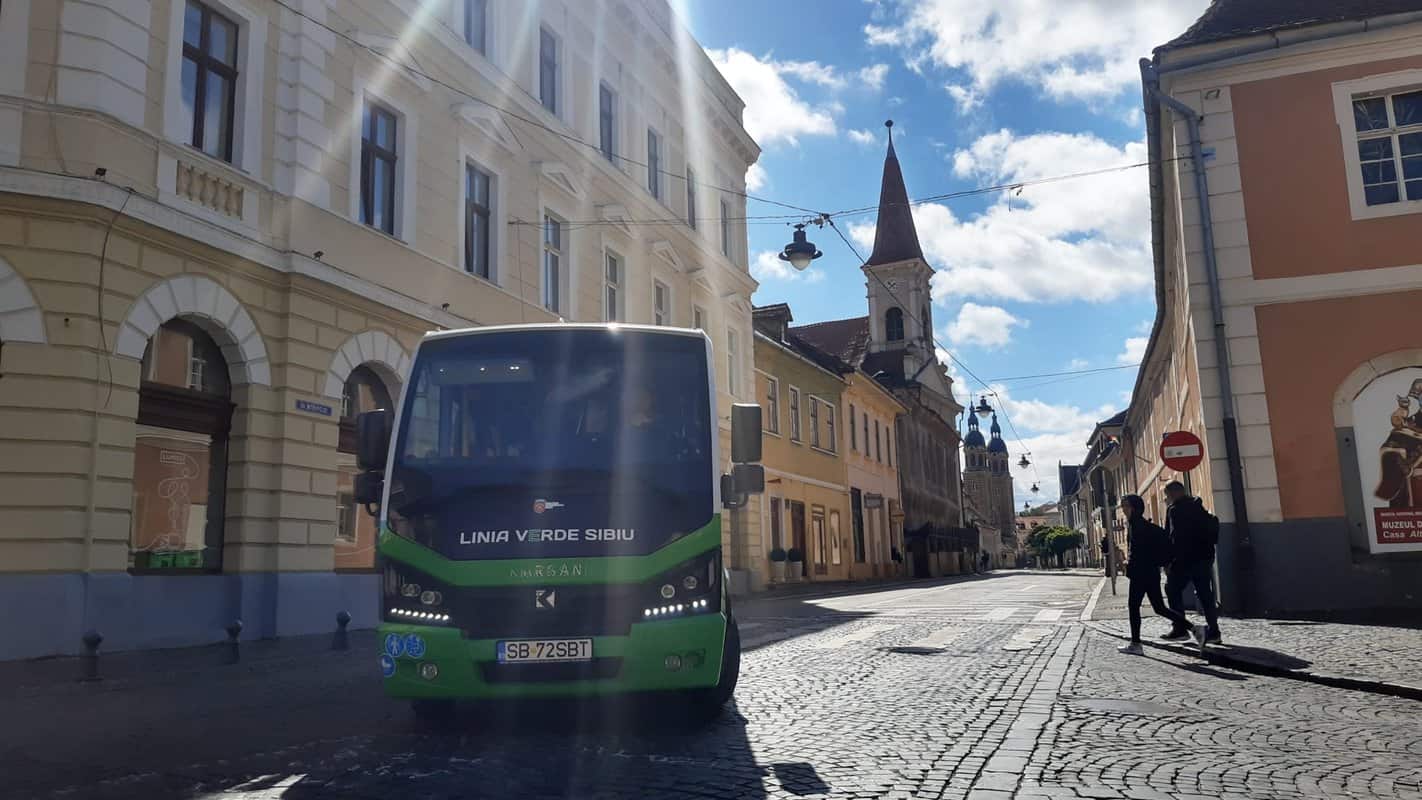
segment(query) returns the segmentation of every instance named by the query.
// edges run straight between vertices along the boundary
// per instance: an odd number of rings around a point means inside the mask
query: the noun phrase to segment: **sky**
[[[886,141],[885,119],[893,119],[893,137],[911,199],[999,186],[1023,186],[916,205],[914,215],[925,258],[934,269],[932,315],[959,401],[994,390],[1012,457],[1017,507],[1058,499],[1057,463],[1078,464],[1095,423],[1125,408],[1155,313],[1147,177],[1145,144],[1138,61],[1185,30],[1209,4],[1206,0],[871,0],[682,0],[679,9],[694,35],[745,102],[745,126],[763,150],[747,177],[750,195],[831,213],[877,205]],[[829,228],[807,230],[825,255],[799,274],[774,258],[793,232],[784,220],[749,220],[751,270],[760,283],[755,304],[789,302],[796,324],[864,315],[867,305],[860,257]],[[840,228],[866,258],[874,239],[873,211],[836,217]],[[752,201],[747,216],[782,214],[785,209]],[[1108,371],[1038,378],[1022,376],[1117,367]],[[1015,465],[1025,451],[1033,464],[1024,470]],[[1033,183],[1087,172],[1100,174]]]

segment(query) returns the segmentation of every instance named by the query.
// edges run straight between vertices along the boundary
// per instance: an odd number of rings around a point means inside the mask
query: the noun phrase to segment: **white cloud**
[[[1013,443],[1011,449],[1015,454],[1018,447],[1025,446],[1030,453],[1033,465],[1024,470],[1016,466],[1014,457],[1012,465],[1014,484],[1015,505],[1020,508],[1023,502],[1039,503],[1059,500],[1060,494],[1058,464],[1071,465],[1079,464],[1086,453],[1086,443],[1094,428],[1094,421],[1092,425],[1057,433],[1042,434],[1025,438],[1020,446]],[[1030,488],[1034,481],[1038,483],[1040,493],[1032,494]]]
[[[983,95],[973,88],[957,84],[947,84],[945,89],[956,104],[959,114],[967,114],[983,104]]]
[[[1081,370],[1089,367],[1089,363],[1087,360],[1079,358],[1074,358],[1069,361],[1065,367],[1066,370]]]
[[[1001,348],[1011,342],[1013,327],[1026,327],[1028,322],[1017,317],[1000,307],[979,305],[968,301],[961,308],[957,317],[948,327],[946,335],[956,343],[963,344],[977,344],[989,349]]]
[[[1038,399],[1017,400],[1003,385],[993,385],[996,397],[990,397],[989,402],[1001,410],[1012,425],[1004,421],[1004,436],[1012,454],[1011,467],[1014,479],[1015,502],[1019,506],[1025,501],[1036,503],[1056,500],[1060,494],[1057,464],[1079,464],[1086,452],[1086,443],[1098,422],[1113,415],[1118,409],[1106,405],[1093,409],[1085,409],[1069,404],[1054,404]],[[1017,461],[1024,451],[1030,454],[1031,465],[1025,469],[1017,467]],[[1034,495],[1029,490],[1034,481],[1038,483],[1040,492]],[[1013,426],[1025,436],[1020,442],[1014,434]]]
[[[1108,301],[1152,286],[1147,174],[1143,169],[1124,170],[1024,187],[1020,192],[1004,192],[985,211],[962,219],[942,202],[917,205],[913,211],[925,256],[939,268],[933,280],[934,298],[941,303],[953,296],[1033,302]],[[956,151],[951,159],[955,174],[983,185],[1006,185],[1077,172],[1111,168],[1147,161],[1145,143],[1135,142],[1118,147],[1089,134],[1045,133],[1022,136],[1003,130],[983,136],[967,148]],[[872,246],[874,222],[850,225],[850,232],[863,246]]]
[[[797,144],[801,136],[833,136],[836,132],[836,124],[830,111],[811,106],[786,80],[787,75],[806,81],[821,83],[824,79],[822,69],[814,62],[778,62],[768,57],[762,59],[742,50],[732,48],[724,50],[707,50],[709,57],[745,103],[744,124],[746,131],[761,145],[780,143]]]
[[[769,177],[766,171],[762,165],[758,163],[753,163],[747,170],[745,177],[746,187],[747,191],[753,192],[758,191],[768,185],[769,181]]]
[[[877,135],[871,131],[862,129],[850,129],[847,133],[848,138],[857,144],[864,146],[874,145],[877,141]]]
[[[1124,351],[1117,356],[1117,363],[1127,365],[1140,363],[1145,354],[1148,341],[1148,337],[1130,337],[1125,340]]]
[[[873,91],[878,91],[882,89],[889,69],[889,65],[880,63],[860,69],[857,74],[859,83],[863,87]]]
[[[1150,333],[1154,326],[1154,319],[1146,319],[1136,325],[1135,329],[1137,333],[1146,334]]]
[[[1184,31],[1205,8],[1209,0],[1076,0],[1046,4],[1039,0],[900,0],[889,24],[868,24],[864,30],[868,44],[901,48],[907,65],[918,72],[930,65],[966,73],[975,89],[984,93],[1006,78],[1041,87],[1043,95],[1054,98],[1097,99],[1113,96],[1139,83],[1138,58]]]
[[[817,268],[810,268],[802,272],[795,270],[789,263],[779,260],[777,251],[762,251],[757,254],[750,267],[751,275],[762,283],[773,282],[794,282],[817,283],[825,279],[825,274]]]

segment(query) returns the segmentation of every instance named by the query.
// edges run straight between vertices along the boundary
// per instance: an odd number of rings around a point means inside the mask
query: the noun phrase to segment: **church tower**
[[[876,231],[872,253],[862,268],[866,276],[870,335],[869,352],[879,354],[893,354],[897,373],[901,369],[904,380],[918,382],[951,400],[951,390],[945,371],[939,368],[933,342],[932,309],[930,281],[934,272],[924,259],[911,211],[907,190],[892,138],[892,121],[888,121],[889,139],[883,170]],[[883,364],[891,359],[880,355]]]
[[[1015,531],[1015,516],[1013,482],[1010,470],[1008,447],[1002,437],[1002,431],[995,412],[990,429],[991,436],[987,444],[988,479],[989,489],[986,496],[989,509],[987,513],[991,514],[1000,531],[1007,532]]]

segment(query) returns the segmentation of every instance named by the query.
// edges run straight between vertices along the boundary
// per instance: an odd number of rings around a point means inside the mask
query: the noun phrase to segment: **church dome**
[[[966,435],[963,441],[964,447],[973,447],[980,448],[986,445],[985,440],[980,430],[973,428]]]
[[[992,436],[987,446],[989,452],[1004,454],[1008,453],[1006,444],[1001,437],[1001,428],[998,421],[996,413],[993,413],[992,424],[990,429]]]

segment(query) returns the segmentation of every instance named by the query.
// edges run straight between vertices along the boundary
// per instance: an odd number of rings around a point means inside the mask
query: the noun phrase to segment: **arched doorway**
[[[335,569],[340,570],[370,570],[374,568],[376,531],[375,520],[355,503],[353,485],[357,473],[356,454],[356,417],[361,413],[378,409],[393,409],[390,393],[384,382],[370,366],[364,364],[354,367],[344,382],[339,425],[337,467],[337,492],[338,516],[335,543]]]
[[[234,406],[230,399],[232,382],[227,363],[217,343],[197,324],[177,317],[161,325],[149,339],[142,355],[135,445],[129,567],[136,571],[218,571],[222,561],[229,434]]]

